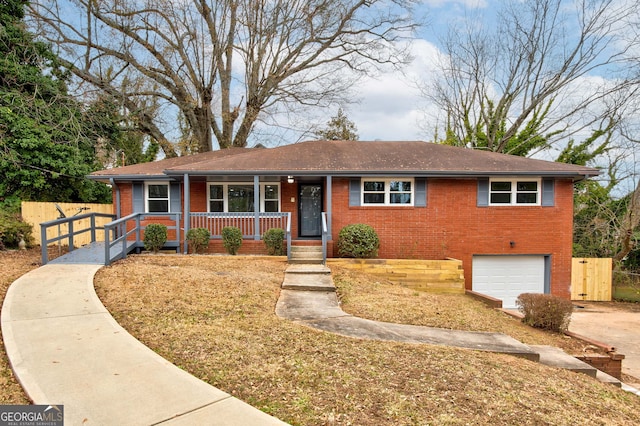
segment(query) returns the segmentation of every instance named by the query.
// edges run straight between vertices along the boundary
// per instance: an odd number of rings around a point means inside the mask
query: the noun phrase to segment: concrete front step
[[[316,291],[324,291],[335,292],[336,288],[330,275],[324,274],[297,274],[286,274],[282,285],[282,289],[289,290]]]
[[[322,246],[295,246],[295,245],[291,247],[292,253],[295,252],[318,252],[322,253]]]
[[[286,274],[324,274],[328,275],[331,274],[331,270],[327,266],[320,264],[312,264],[308,265],[302,264],[297,264],[295,265],[289,265],[286,270]]]
[[[305,258],[291,258],[288,263],[292,265],[296,264],[300,265],[309,264],[323,264],[323,259]]]
[[[336,292],[335,286],[331,277],[331,272],[329,268],[321,264],[294,264],[287,267],[282,287],[283,289],[292,290],[315,291],[323,291]]]
[[[324,261],[323,256],[322,247],[314,246],[292,246],[289,261],[290,264],[322,264]]]

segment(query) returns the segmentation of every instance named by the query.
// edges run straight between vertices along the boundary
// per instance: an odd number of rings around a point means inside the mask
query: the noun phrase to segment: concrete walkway
[[[561,368],[585,374],[633,393],[640,393],[635,387],[622,383],[617,379],[600,371],[557,348],[549,346],[528,346],[502,333],[473,332],[389,323],[364,319],[347,314],[341,309],[328,267],[320,265],[292,265],[287,268],[279,299],[276,305],[276,315],[313,328],[355,338],[381,340],[449,346],[514,355],[538,362],[552,367]]]
[[[329,275],[331,271],[325,265],[292,265],[287,268],[279,299],[276,306],[276,315],[318,329],[343,335],[348,337],[450,346],[515,355],[535,361],[539,361],[539,353],[509,336],[501,333],[471,332],[373,321],[350,315],[341,310],[335,291],[335,287]]]
[[[318,329],[350,337],[401,342],[451,346],[476,350],[504,353],[518,356],[535,361],[539,361],[539,354],[527,346],[509,336],[500,333],[470,332],[374,321],[352,316],[344,312],[340,307],[335,292],[281,290],[281,294],[276,306],[276,312],[278,316]]]
[[[182,425],[210,424],[223,425],[280,425],[284,423],[194,377],[170,363],[142,344],[117,324],[96,296],[93,286],[93,276],[102,265],[90,264],[65,264],[58,262],[43,266],[21,277],[10,286],[4,301],[1,317],[2,332],[7,353],[15,375],[34,404],[64,404],[65,425],[154,425],[159,424]]]

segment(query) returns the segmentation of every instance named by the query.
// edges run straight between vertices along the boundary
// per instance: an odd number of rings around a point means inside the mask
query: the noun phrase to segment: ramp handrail
[[[112,214],[100,213],[92,212],[44,222],[40,224],[41,236],[41,249],[42,265],[48,264],[48,244],[55,242],[60,242],[67,238],[68,250],[72,252],[75,248],[74,243],[74,237],[86,232],[90,232],[91,238],[91,243],[96,242],[96,229],[105,229],[106,225],[103,227],[96,227],[96,217],[115,218],[116,216]],[[47,230],[52,227],[56,226],[60,227],[62,225],[69,225],[66,234],[61,234],[59,229],[58,236],[51,238],[47,238]],[[75,229],[74,223],[88,218],[90,219],[90,223],[88,227],[80,229]]]
[[[130,248],[141,249],[144,245],[141,232],[146,228],[140,223],[147,218],[167,218],[173,221],[174,226],[167,226],[167,230],[175,230],[176,234],[176,240],[167,240],[167,243],[177,244],[179,246],[181,239],[180,235],[181,229],[179,225],[181,213],[177,212],[175,213],[134,213],[105,225],[105,265],[109,265],[111,261],[126,257]],[[134,225],[130,230],[128,225],[130,221],[134,221]],[[111,248],[117,248],[115,255],[111,255]],[[121,243],[121,248],[118,252],[117,245]],[[135,235],[135,239],[129,239],[131,235]]]
[[[287,261],[291,261],[291,215],[290,211],[287,215],[287,220],[286,229],[285,234],[286,232],[287,248]]]
[[[323,211],[321,215],[322,219],[322,244],[323,264],[326,264],[327,254],[327,246],[328,232],[327,217],[327,213]]]

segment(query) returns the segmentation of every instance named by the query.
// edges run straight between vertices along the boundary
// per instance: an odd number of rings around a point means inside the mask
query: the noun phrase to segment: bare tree
[[[159,142],[166,155],[176,155],[171,140],[172,124],[165,114],[149,114],[144,104],[173,106],[182,115],[198,145],[199,152],[211,150],[214,137],[220,147],[245,146],[256,123],[273,110],[303,105],[325,106],[343,99],[353,81],[342,71],[349,70],[352,77],[369,73],[379,64],[399,64],[407,59],[402,51],[393,48],[394,42],[409,35],[414,26],[410,12],[413,0],[181,0],[33,0],[28,7],[35,31],[57,47],[66,64],[78,78],[122,100],[123,105],[135,116],[140,128]]]
[[[432,84],[423,87],[424,94],[441,108],[446,135],[443,139],[446,143],[520,155],[526,155],[577,135],[599,130],[600,123],[610,123],[602,118],[616,116],[631,94],[635,97],[638,83],[637,75],[638,31],[638,3],[610,0],[587,1],[531,0],[506,2],[495,20],[474,18],[463,20],[464,24],[451,30],[443,43],[443,53],[439,63],[441,77]]]

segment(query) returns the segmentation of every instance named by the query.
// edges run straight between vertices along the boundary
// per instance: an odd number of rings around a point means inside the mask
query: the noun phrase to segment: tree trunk
[[[212,133],[210,124],[211,120],[211,109],[209,105],[195,108],[194,113],[196,117],[197,121],[192,128],[193,134],[198,143],[198,153],[207,152],[212,150]]]

